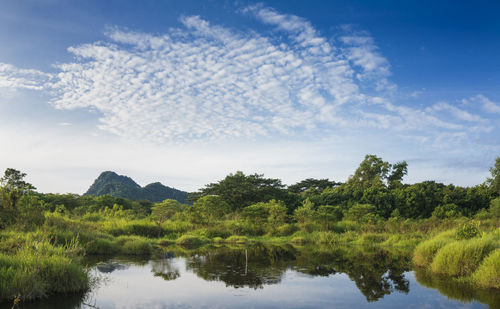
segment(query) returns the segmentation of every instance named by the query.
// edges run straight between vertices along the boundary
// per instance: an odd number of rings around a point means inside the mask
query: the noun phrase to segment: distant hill
[[[174,199],[182,203],[186,203],[187,196],[187,192],[166,186],[158,182],[152,183],[144,187],[142,187],[129,177],[116,174],[115,172],[110,171],[102,172],[84,195],[94,195],[98,196],[103,195],[108,195],[136,200],[148,200],[152,202],[159,202],[168,199]]]

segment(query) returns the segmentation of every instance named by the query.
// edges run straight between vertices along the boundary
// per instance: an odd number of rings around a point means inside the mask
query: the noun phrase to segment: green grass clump
[[[15,295],[19,295],[22,300],[31,300],[45,297],[54,293],[61,293],[85,291],[89,288],[89,277],[87,272],[84,267],[77,263],[83,252],[76,238],[64,246],[54,246],[45,235],[33,233],[31,234],[25,234],[26,240],[20,243],[15,253],[9,252],[9,254],[0,253],[0,301],[12,299]]]
[[[224,241],[225,240],[221,237],[215,237],[211,240],[215,243],[223,243]]]
[[[114,242],[110,240],[101,238],[96,239],[88,242],[85,246],[85,248],[86,254],[91,255],[101,255],[112,254],[116,253],[119,249],[118,245]]]
[[[148,239],[142,237],[136,236],[121,236],[116,239],[116,243],[119,247],[120,253],[128,255],[136,255],[147,256],[151,254],[153,249],[151,243]]]
[[[225,242],[235,244],[245,244],[250,242],[248,238],[244,236],[240,236],[235,235],[228,237],[225,241]]]
[[[309,243],[310,243],[310,240],[304,237],[298,236],[291,238],[291,241],[293,244],[302,245]]]
[[[345,242],[343,238],[343,234],[338,234],[333,232],[328,231],[328,232],[314,232],[312,238],[315,243],[324,244],[337,244]]]
[[[176,244],[181,245],[199,245],[204,244],[209,242],[207,238],[201,236],[189,235],[183,235],[176,240]]]
[[[478,285],[484,288],[493,288],[500,289],[500,249],[497,249],[487,256],[480,265],[477,270],[472,276],[472,281]]]
[[[432,272],[439,274],[451,276],[466,276],[475,271],[477,267],[486,256],[497,247],[496,242],[489,238],[475,238],[475,239],[456,241],[450,243],[438,250],[431,265]]]
[[[418,266],[423,267],[429,266],[432,262],[438,250],[445,246],[449,242],[445,239],[441,238],[434,238],[429,240],[421,242],[415,249],[413,255],[413,260],[414,264]]]

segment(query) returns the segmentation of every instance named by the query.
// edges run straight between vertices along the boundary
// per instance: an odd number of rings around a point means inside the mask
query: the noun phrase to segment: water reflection
[[[288,307],[303,308],[414,308],[426,307],[455,308],[459,303],[446,297],[463,302],[474,302],[464,307],[476,308],[482,306],[474,301],[490,304],[491,308],[500,308],[500,295],[494,291],[477,290],[432,276],[420,270],[416,270],[414,279],[411,270],[411,252],[367,247],[297,247],[289,245],[272,246],[258,244],[247,247],[211,246],[192,248],[174,246],[166,248],[151,260],[114,257],[88,259],[87,262],[96,276],[103,280],[87,295],[76,294],[53,297],[41,302],[21,304],[20,308],[98,308],[201,307],[244,308],[255,307],[278,308]],[[0,304],[0,309],[10,308],[9,304]],[[409,292],[411,282],[413,293]]]
[[[490,289],[484,289],[476,288],[468,284],[447,278],[431,274],[424,269],[418,268],[415,272],[415,277],[418,283],[424,286],[438,290],[443,295],[449,298],[460,301],[465,303],[469,303],[473,301],[478,301],[487,304],[492,308],[500,308],[500,292]]]
[[[185,257],[187,270],[191,271],[201,278],[208,281],[222,281],[228,286],[238,288],[245,287],[260,289],[267,285],[278,284],[287,270],[292,270],[312,276],[321,276],[326,277],[338,273],[344,273],[348,275],[368,301],[375,301],[395,291],[409,293],[409,283],[403,273],[410,270],[410,258],[408,253],[392,252],[382,249],[354,247],[346,248],[328,248],[309,247],[297,248],[289,245],[279,246],[268,246],[260,244],[245,248],[233,248],[223,247],[215,249],[202,248],[198,250],[187,250],[179,248],[172,248],[171,254]]]

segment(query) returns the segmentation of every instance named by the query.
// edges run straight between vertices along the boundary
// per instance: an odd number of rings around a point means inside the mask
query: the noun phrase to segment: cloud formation
[[[273,28],[273,32],[266,36],[251,30],[236,30],[212,24],[198,16],[180,17],[181,26],[161,35],[129,31],[113,28],[108,30],[106,41],[71,47],[67,50],[75,56],[73,62],[56,65],[57,72],[53,74],[17,68],[8,64],[0,64],[0,87],[48,91],[53,96],[50,102],[55,108],[64,110],[87,109],[98,111],[100,117],[100,129],[131,140],[147,140],[158,143],[200,140],[217,140],[280,135],[307,132],[318,132],[373,128],[390,131],[405,136],[410,135],[421,141],[430,139],[439,140],[446,134],[452,140],[467,139],[469,135],[492,130],[491,121],[474,113],[465,107],[443,102],[423,108],[401,104],[397,98],[397,86],[390,81],[390,63],[382,54],[374,40],[367,32],[353,30],[352,26],[341,26],[337,35],[329,39],[314,28],[310,22],[298,16],[280,13],[271,8],[258,5],[244,8],[241,12]],[[476,100],[490,113],[500,113],[500,106],[479,95],[469,100]],[[280,39],[283,32],[288,39]]]

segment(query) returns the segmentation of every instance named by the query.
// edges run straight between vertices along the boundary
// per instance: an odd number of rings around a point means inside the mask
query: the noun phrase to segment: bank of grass
[[[90,277],[79,261],[83,255],[123,254],[134,256],[149,256],[158,248],[169,245],[188,248],[205,245],[244,245],[255,242],[274,244],[286,244],[336,247],[345,246],[378,246],[388,248],[400,248],[412,252],[414,265],[425,267],[432,272],[466,281],[477,286],[488,288],[500,288],[500,232],[498,220],[484,220],[477,234],[472,230],[462,229],[463,234],[471,239],[457,239],[457,229],[472,220],[464,218],[440,221],[434,218],[422,220],[391,219],[383,222],[367,223],[343,221],[333,223],[327,228],[316,224],[302,225],[290,222],[271,228],[235,218],[214,222],[209,225],[202,225],[180,220],[169,220],[161,225],[146,219],[123,218],[73,217],[47,212],[45,223],[34,231],[14,230],[0,232],[0,300],[12,299],[17,294],[23,299],[35,299],[55,293],[84,291],[88,288]]]
[[[89,275],[87,271],[79,262],[82,252],[77,241],[63,246],[55,246],[46,238],[42,238],[39,234],[31,235],[28,240],[22,235],[17,234],[18,246],[15,252],[0,253],[0,301],[11,300],[17,297],[22,300],[32,300],[42,298],[57,293],[80,292],[86,291],[89,287],[90,283]]]
[[[500,288],[500,228],[488,231],[480,231],[477,227],[475,230],[469,225],[464,225],[463,227],[438,234],[432,238],[421,243],[416,248],[413,255],[413,260],[415,265],[425,268],[432,273],[471,284],[483,288]],[[469,232],[470,238],[463,240],[464,230]]]

